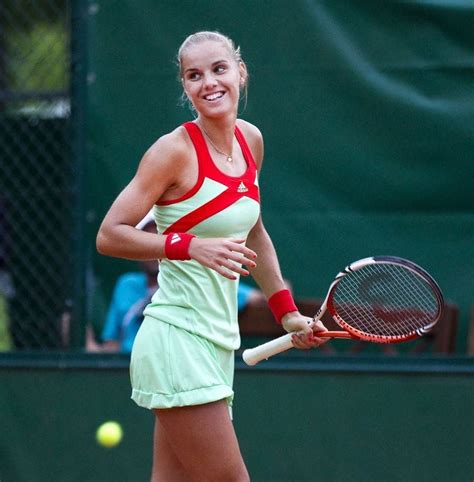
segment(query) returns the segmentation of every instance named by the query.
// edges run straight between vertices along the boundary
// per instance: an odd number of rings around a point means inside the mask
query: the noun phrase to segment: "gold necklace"
[[[226,153],[219,149],[214,143],[207,132],[204,128],[201,123],[199,123],[200,127],[209,141],[213,148],[219,153],[225,156],[226,157],[226,161],[230,163],[233,162],[233,158],[232,156],[233,152],[232,152],[229,154]]]

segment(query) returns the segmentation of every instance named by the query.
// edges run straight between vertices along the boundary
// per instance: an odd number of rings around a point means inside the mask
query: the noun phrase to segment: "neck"
[[[225,118],[214,119],[210,118],[204,118],[200,116],[197,118],[197,122],[211,138],[212,141],[220,148],[229,152],[232,150],[236,121],[236,116],[232,115]]]

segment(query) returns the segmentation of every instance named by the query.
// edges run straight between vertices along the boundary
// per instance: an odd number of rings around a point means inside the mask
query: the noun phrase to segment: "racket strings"
[[[405,279],[401,281],[399,277],[385,276],[380,276],[380,270],[373,266],[368,276],[363,277],[357,290],[358,298],[347,298],[352,301],[344,303],[346,319],[348,316],[347,306],[356,307],[357,318],[351,318],[352,321],[363,320],[363,326],[368,323],[372,330],[377,330],[382,334],[389,335],[396,334],[400,329],[403,333],[412,328],[413,316],[416,316],[416,321],[424,325],[424,314],[421,310],[416,294],[420,295],[419,290],[413,288],[412,284],[407,283]],[[421,295],[422,303],[426,303],[426,297]]]
[[[377,315],[372,319],[379,322],[381,317],[384,323],[379,323],[377,327],[384,330],[387,335],[393,334],[393,326],[397,326],[405,333],[414,329],[413,323],[425,326],[429,319],[428,313],[421,310],[420,306],[426,307],[430,303],[430,299],[426,295],[431,293],[426,288],[425,284],[420,284],[421,279],[414,274],[407,279],[407,274],[411,273],[400,267],[396,266],[391,266],[398,270],[397,275],[391,279],[390,285],[385,282],[377,285],[384,301],[383,305],[376,308],[372,314]],[[375,267],[380,267],[376,265],[371,267],[373,272]],[[413,282],[416,282],[416,289],[414,289]]]
[[[417,327],[426,325],[427,319],[425,311],[426,303],[431,301],[426,296],[425,286],[419,284],[420,279],[416,275],[406,278],[407,272],[396,266],[392,267],[397,270],[397,276],[386,276],[385,270],[381,276],[379,267],[373,265],[368,279],[370,287],[375,288],[374,292],[367,291],[367,278],[364,282],[366,287],[358,292],[365,298],[370,309],[369,313],[374,316],[365,315],[370,322],[375,323],[375,328],[379,328],[386,335],[396,334],[400,329],[402,333],[414,329],[413,322]],[[374,272],[379,272],[375,277]],[[415,286],[412,281],[416,281]]]
[[[333,305],[337,315],[349,325],[360,331],[379,336],[392,337],[402,336],[426,327],[435,320],[439,308],[438,301],[429,284],[425,279],[411,270],[402,266],[393,264],[371,264],[349,273],[340,280],[333,294]]]

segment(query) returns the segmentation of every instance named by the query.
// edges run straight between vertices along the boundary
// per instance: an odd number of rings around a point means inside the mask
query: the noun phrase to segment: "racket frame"
[[[379,343],[397,343],[411,340],[427,334],[435,326],[442,314],[444,306],[444,301],[442,293],[437,283],[423,268],[408,260],[393,256],[375,256],[361,259],[350,264],[342,271],[338,273],[329,288],[326,297],[314,317],[314,321],[319,321],[327,310],[336,322],[345,331],[329,331],[321,333],[320,337],[355,339]],[[430,286],[437,300],[438,310],[433,320],[425,326],[417,329],[412,333],[406,335],[390,336],[375,335],[361,331],[347,324],[337,313],[333,304],[333,294],[340,280],[349,274],[372,264],[395,264],[410,270]],[[287,350],[293,347],[292,339],[293,333],[289,333],[253,348],[244,350],[242,355],[246,364],[251,366],[256,364],[260,361]]]
[[[430,332],[441,317],[444,307],[444,299],[440,287],[430,274],[413,262],[399,257],[391,256],[376,256],[361,259],[350,264],[343,271],[338,274],[333,282],[330,286],[323,304],[314,319],[318,321],[327,309],[338,325],[355,338],[366,341],[378,343],[398,343],[413,340]],[[404,335],[374,335],[357,329],[345,322],[334,307],[332,294],[334,293],[340,280],[349,274],[372,264],[386,264],[397,265],[409,270],[429,285],[437,300],[437,305],[438,309],[432,321],[426,325],[415,330],[412,333]]]

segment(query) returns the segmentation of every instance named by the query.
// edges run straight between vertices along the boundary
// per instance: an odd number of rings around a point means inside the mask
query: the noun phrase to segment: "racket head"
[[[410,340],[426,334],[432,329],[441,317],[444,305],[443,295],[436,281],[421,267],[409,260],[392,256],[374,256],[354,262],[339,273],[330,288],[326,299],[327,309],[337,324],[353,336],[366,341],[381,343],[396,343]]]

